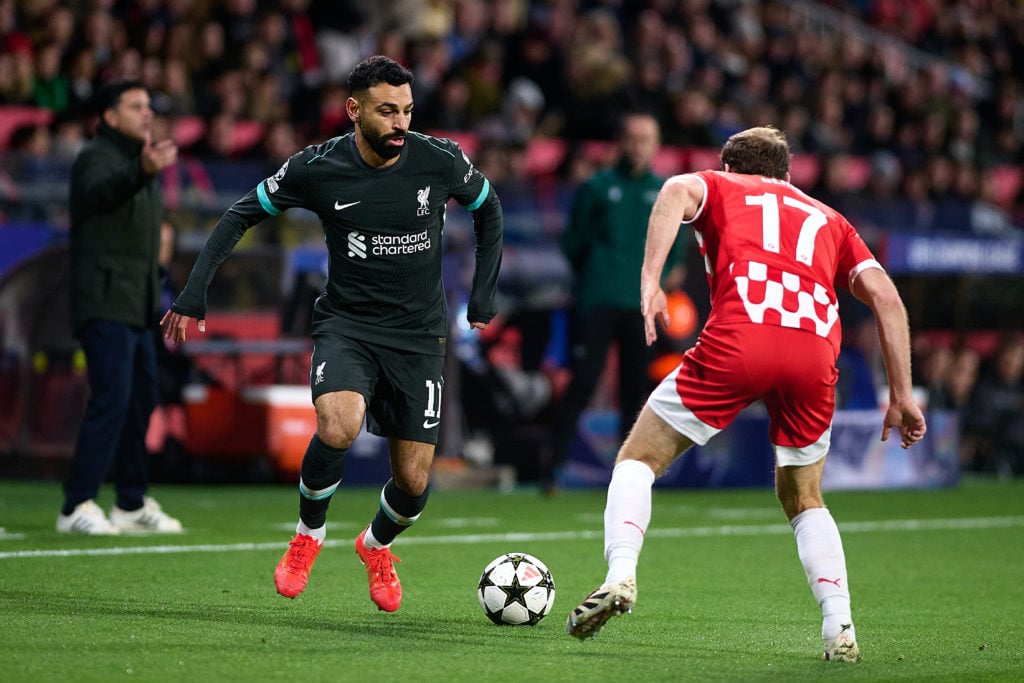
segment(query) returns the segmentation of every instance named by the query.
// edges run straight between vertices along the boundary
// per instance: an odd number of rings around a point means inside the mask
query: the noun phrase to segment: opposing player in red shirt
[[[721,149],[722,170],[672,176],[663,186],[650,217],[641,286],[641,303],[648,345],[656,339],[656,319],[668,325],[666,298],[658,279],[681,222],[692,226],[705,263],[712,304],[708,322],[680,365],[654,390],[619,452],[608,491],[605,513],[605,557],[609,565],[605,583],[570,613],[566,631],[581,639],[594,636],[610,617],[630,611],[637,598],[635,571],[651,512],[651,488],[656,477],[693,444],[703,445],[754,400],[764,400],[770,419],[770,439],[776,455],[776,494],[795,532],[797,550],[812,592],[823,612],[824,659],[855,662],[860,658],[852,620],[845,559],[839,531],[821,496],[821,478],[830,439],[841,332],[835,286],[843,286],[874,311],[889,382],[889,404],[883,420],[882,441],[896,428],[906,449],[926,434],[925,418],[911,395],[909,331],[906,312],[896,288],[852,226],[841,214],[789,184],[790,151],[784,134],[771,127],[756,127],[733,135]]]

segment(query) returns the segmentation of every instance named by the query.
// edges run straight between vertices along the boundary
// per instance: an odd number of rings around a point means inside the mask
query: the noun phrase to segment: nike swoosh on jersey
[[[355,205],[361,203],[361,201],[357,201],[349,203],[344,204],[340,204],[337,200],[334,205],[335,210],[340,211]]]
[[[425,420],[423,424],[423,428],[426,429],[430,429],[438,426],[439,425],[439,421],[432,422],[428,420]]]

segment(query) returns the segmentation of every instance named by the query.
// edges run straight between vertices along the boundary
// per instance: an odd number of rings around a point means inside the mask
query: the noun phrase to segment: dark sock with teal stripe
[[[394,539],[399,534],[414,523],[425,506],[429,495],[429,487],[420,496],[412,496],[403,492],[398,488],[393,479],[390,479],[383,488],[381,496],[381,505],[371,525],[371,531],[374,538],[382,545],[389,545]]]
[[[342,477],[345,457],[349,449],[345,448],[339,449],[328,446],[321,441],[318,435],[314,434],[305,452],[301,466],[300,495],[299,508],[301,521],[311,529],[322,527],[326,521],[326,514],[332,497]]]

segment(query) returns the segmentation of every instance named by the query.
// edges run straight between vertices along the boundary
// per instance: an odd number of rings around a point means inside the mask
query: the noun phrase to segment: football
[[[551,611],[555,597],[555,586],[553,578],[545,564],[535,557],[525,553],[514,552],[504,554],[491,561],[484,569],[478,585],[478,600],[483,610],[493,623],[500,625],[536,625]]]

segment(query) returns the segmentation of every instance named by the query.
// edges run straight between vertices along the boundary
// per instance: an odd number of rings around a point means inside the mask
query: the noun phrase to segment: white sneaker
[[[179,533],[183,531],[181,522],[163,512],[158,502],[153,498],[146,496],[143,500],[143,506],[137,510],[127,511],[115,506],[111,509],[110,518],[111,523],[125,533]]]
[[[854,637],[851,632],[852,625],[842,625],[840,633],[833,639],[826,639],[824,643],[824,651],[821,659],[832,661],[855,663],[860,660],[860,655],[859,648]]]
[[[59,514],[56,523],[56,531],[63,533],[77,533],[91,535],[120,535],[120,529],[114,526],[94,500],[89,499],[76,506],[70,515]]]
[[[577,607],[571,612],[567,621],[566,629],[569,634],[580,639],[593,638],[611,617],[631,612],[637,598],[637,591],[635,577],[629,577],[620,582],[603,585],[594,591]]]

